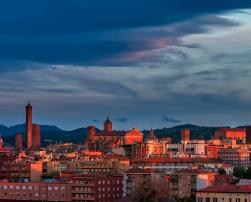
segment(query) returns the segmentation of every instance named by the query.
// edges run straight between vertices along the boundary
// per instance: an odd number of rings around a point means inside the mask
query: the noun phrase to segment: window
[[[236,202],[240,202],[240,198],[236,198]]]
[[[210,202],[210,198],[208,197],[206,197],[206,202]]]
[[[202,197],[198,197],[198,202],[203,202],[203,198]]]
[[[217,198],[214,197],[213,200],[213,202],[217,202]]]
[[[229,202],[232,202],[232,198],[229,198]]]

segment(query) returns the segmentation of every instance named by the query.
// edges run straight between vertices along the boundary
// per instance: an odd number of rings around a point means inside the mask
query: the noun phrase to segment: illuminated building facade
[[[95,126],[89,126],[87,130],[87,138],[86,145],[89,150],[96,151],[108,152],[112,152],[113,149],[116,148],[120,147],[122,145],[131,145],[134,143],[142,143],[143,141],[143,133],[138,130],[138,129],[134,128],[131,130],[127,132],[128,131],[120,131],[112,130],[112,123],[109,118],[107,118],[104,123],[104,130],[97,132]]]

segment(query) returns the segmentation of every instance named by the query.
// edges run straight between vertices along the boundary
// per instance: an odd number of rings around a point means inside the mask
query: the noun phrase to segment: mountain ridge
[[[83,127],[72,130],[64,130],[54,125],[41,125],[41,142],[43,146],[60,142],[65,143],[67,142],[78,143],[84,142],[86,138],[87,134],[87,127]],[[168,128],[164,127],[161,129],[154,129],[155,135],[160,138],[165,137],[172,137],[172,142],[176,143],[180,141],[180,133],[182,129],[187,128],[191,129],[191,139],[211,139],[214,134],[215,130],[223,127],[205,126],[201,126],[193,124],[181,124],[183,125],[178,125]],[[15,134],[20,133],[23,135],[23,140],[25,144],[26,139],[25,134],[25,124],[18,124],[13,126],[7,127],[3,125],[0,125],[0,133],[2,136],[5,144],[10,145],[14,145],[14,138]],[[145,137],[148,135],[150,130],[142,130]],[[98,128],[95,130],[100,131]],[[238,127],[244,127],[243,125]]]

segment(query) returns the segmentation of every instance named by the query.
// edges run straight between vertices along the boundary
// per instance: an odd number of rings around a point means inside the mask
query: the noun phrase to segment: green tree
[[[241,167],[235,167],[233,170],[233,175],[236,177],[241,178],[245,178],[246,176],[246,172],[245,168]]]
[[[245,178],[250,179],[251,179],[251,167],[247,167],[249,168],[245,171]]]

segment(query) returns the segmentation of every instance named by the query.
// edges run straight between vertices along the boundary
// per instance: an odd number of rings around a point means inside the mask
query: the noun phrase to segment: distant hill
[[[1,125],[0,126],[0,134],[5,135],[3,136],[12,135],[18,133],[24,133],[25,131],[25,124],[19,124],[17,125],[16,125],[8,127]],[[41,125],[41,131],[63,131],[63,130],[55,126],[45,125]]]
[[[209,127],[199,126],[191,124],[183,124],[185,125],[180,125],[168,128],[166,128],[158,129],[154,130],[156,136],[160,138],[165,137],[171,137],[173,143],[176,143],[180,141],[180,137],[181,131],[182,129],[189,128],[191,132],[191,139],[211,139],[211,138],[214,134],[214,132],[220,127]],[[147,136],[149,132],[151,132],[146,130],[142,132]]]
[[[53,144],[51,143],[68,142],[74,142],[76,143],[83,142],[86,136],[86,128],[81,128],[70,131],[63,130],[57,127],[58,126],[48,125],[41,125],[41,139],[42,145]],[[8,127],[1,125],[0,126],[0,133],[2,136],[5,144],[12,145],[14,145],[14,138],[17,133],[21,133],[23,135],[23,139],[24,143],[26,142],[25,129],[25,124],[19,124],[14,126]]]
[[[43,147],[49,144],[58,143],[64,143],[68,142],[77,143],[83,143],[86,138],[87,132],[87,128],[79,128],[74,130],[68,131],[60,129],[56,126],[46,125],[41,125],[41,140]],[[190,124],[183,124],[185,125],[180,125],[168,128],[156,129],[154,131],[156,136],[160,138],[165,137],[171,137],[174,144],[180,141],[180,134],[182,129],[187,128],[191,129],[191,139],[210,139],[214,134],[214,132],[220,127],[209,127],[201,126]],[[25,131],[25,124],[20,124],[15,126],[7,127],[0,124],[0,135],[1,133],[5,144],[14,145],[14,137],[16,133],[23,133],[23,139],[24,143],[26,142]],[[149,130],[145,130],[141,132],[143,132],[146,138],[149,133]],[[99,129],[96,130],[99,131]]]

